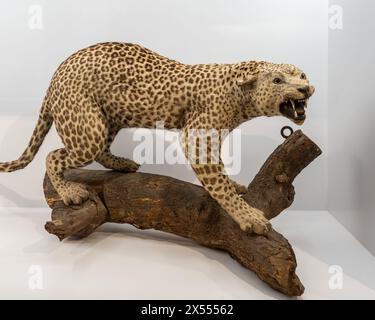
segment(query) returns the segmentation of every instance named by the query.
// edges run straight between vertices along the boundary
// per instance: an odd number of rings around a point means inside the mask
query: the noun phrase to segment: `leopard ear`
[[[244,77],[240,78],[237,79],[237,85],[244,91],[250,91],[254,89],[256,85],[257,80],[256,76],[249,76],[245,78]]]

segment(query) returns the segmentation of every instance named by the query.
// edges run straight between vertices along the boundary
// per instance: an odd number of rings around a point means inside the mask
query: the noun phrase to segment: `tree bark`
[[[89,186],[90,199],[80,206],[64,206],[46,174],[44,182],[44,190],[47,203],[52,209],[52,221],[47,222],[45,227],[48,232],[54,234],[61,240],[71,236],[80,238],[88,236],[98,227],[106,222],[131,224],[140,229],[156,229],[192,239],[202,245],[212,248],[224,250],[243,265],[254,272],[271,287],[289,296],[298,296],[303,293],[304,288],[295,272],[297,264],[292,247],[282,235],[272,229],[266,236],[244,233],[230,217],[209,195],[202,187],[166,176],[143,173],[123,173],[108,171],[75,169],[66,172],[65,176],[69,180],[84,183]],[[292,182],[299,172],[321,154],[320,148],[299,130],[283,142],[269,157],[248,187],[247,193],[243,197],[251,205],[263,211],[269,220],[292,204],[295,194]]]

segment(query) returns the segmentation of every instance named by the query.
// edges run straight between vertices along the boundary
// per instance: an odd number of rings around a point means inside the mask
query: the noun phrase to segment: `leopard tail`
[[[22,169],[26,167],[34,158],[52,125],[53,121],[52,117],[49,114],[46,107],[43,105],[38,119],[29,143],[27,147],[20,157],[16,160],[8,162],[0,162],[0,172],[10,172]]]

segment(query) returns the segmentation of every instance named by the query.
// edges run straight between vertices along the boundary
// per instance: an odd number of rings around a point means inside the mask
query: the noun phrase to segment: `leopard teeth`
[[[297,119],[298,115],[297,112],[295,108],[295,104],[293,100],[290,100],[291,103],[293,108],[294,113],[294,117],[296,117]]]
[[[290,101],[292,105],[293,109],[295,109],[295,104],[294,100],[291,99]]]

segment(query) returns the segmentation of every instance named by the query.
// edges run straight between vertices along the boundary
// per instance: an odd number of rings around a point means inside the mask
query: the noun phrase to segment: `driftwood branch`
[[[209,195],[202,187],[164,176],[142,173],[132,173],[126,174],[110,171],[72,170],[65,173],[67,179],[83,183],[89,186],[91,198],[80,206],[65,206],[54,189],[46,175],[44,182],[45,197],[52,210],[52,221],[47,222],[45,226],[46,230],[62,239],[72,236],[81,238],[89,235],[105,222],[126,223],[131,224],[140,229],[147,229],[151,228],[171,233],[192,239],[205,246],[227,251],[231,256],[247,268],[253,271],[271,287],[289,296],[300,296],[305,289],[295,273],[297,264],[292,248],[286,239],[273,229],[265,236],[244,233],[229,216]],[[321,154],[320,148],[299,130],[294,133],[287,139],[271,154],[249,186],[244,198],[250,204],[263,211],[270,220],[292,204],[294,197],[294,189],[292,182],[299,172]]]

